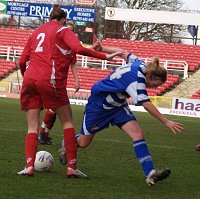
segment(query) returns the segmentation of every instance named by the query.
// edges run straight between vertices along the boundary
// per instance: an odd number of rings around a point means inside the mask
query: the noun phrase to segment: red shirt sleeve
[[[104,60],[106,59],[106,54],[98,52],[92,49],[83,47],[82,45],[78,45],[80,46],[76,46],[74,49],[74,50],[76,53],[81,55],[93,57]]]
[[[31,52],[31,38],[30,36],[26,44],[21,56],[19,61],[19,65],[22,76],[24,76],[24,75],[26,68],[26,62],[29,60]]]
[[[106,54],[99,52],[95,51],[95,50],[83,47],[80,42],[76,35],[72,31],[68,29],[64,29],[61,34],[62,34],[61,36],[63,39],[66,45],[70,47],[70,49],[71,49],[76,53],[81,55],[93,57],[101,59],[106,59]]]

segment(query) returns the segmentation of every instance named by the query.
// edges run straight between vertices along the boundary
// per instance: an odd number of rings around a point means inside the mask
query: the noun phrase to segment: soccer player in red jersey
[[[51,109],[47,109],[45,113],[45,115],[38,134],[38,142],[41,144],[54,145],[54,144],[49,136],[49,133],[53,126],[56,120],[56,113],[52,110]],[[71,61],[70,67],[75,80],[75,92],[77,92],[79,90],[80,86],[76,64],[77,59],[76,58],[76,54],[72,51],[68,56]],[[62,68],[66,70],[62,72],[63,76],[63,80],[64,78],[66,85],[67,83],[68,70],[69,66],[68,66],[64,68]],[[74,32],[75,27],[73,22],[71,21],[67,21],[66,25],[70,30]]]
[[[20,96],[21,108],[25,111],[28,124],[28,131],[25,140],[25,146],[26,162],[25,169],[16,174],[21,175],[34,176],[34,164],[38,143],[38,136],[40,112],[43,107],[55,111],[59,118],[63,128],[64,134],[64,140],[66,148],[67,166],[68,166],[67,173],[67,177],[73,177],[86,178],[87,176],[76,168],[77,148],[75,137],[75,133],[72,116],[72,113],[65,85],[63,82],[63,76],[62,72],[66,66],[70,65],[71,58],[70,60],[67,55],[72,51],[86,56],[90,56],[102,59],[106,59],[110,60],[120,53],[115,53],[111,55],[105,55],[107,54],[97,52],[91,49],[84,48],[74,33],[66,27],[62,26],[66,23],[66,13],[57,5],[55,5],[50,15],[50,22],[48,22],[34,31],[28,40],[19,62],[21,73],[24,78]]]

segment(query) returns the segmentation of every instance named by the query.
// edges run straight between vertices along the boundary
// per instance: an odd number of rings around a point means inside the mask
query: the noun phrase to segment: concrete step
[[[18,78],[19,78],[19,82],[22,83],[23,79],[21,75],[21,73],[19,69],[18,71],[16,71],[12,73],[8,76],[1,80],[3,82],[13,82],[17,83],[18,82]]]
[[[195,93],[199,90],[200,90],[200,69],[191,75],[177,86],[176,88],[171,91],[166,93],[164,96],[172,96],[182,98],[189,98]]]

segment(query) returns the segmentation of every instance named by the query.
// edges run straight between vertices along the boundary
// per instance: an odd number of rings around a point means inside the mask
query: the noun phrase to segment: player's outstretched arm
[[[58,31],[57,36],[63,38],[64,43],[68,46],[69,46],[71,50],[73,50],[76,54],[80,54],[81,55],[93,57],[104,60],[108,58],[107,57],[105,53],[95,51],[94,49],[86,48],[82,46],[77,36],[73,32],[68,29],[62,29],[64,30],[59,32]]]
[[[127,60],[127,59],[129,52],[121,48],[111,47],[101,45],[99,41],[95,42],[93,45],[93,49],[97,51],[102,52],[108,53],[110,54],[118,52],[122,52],[120,53],[122,54],[118,55],[119,56],[125,60],[126,62]]]
[[[120,56],[121,57],[123,53],[124,52],[118,51],[120,52],[115,52],[111,54],[106,54],[106,60],[110,60],[108,61],[114,60],[112,59],[116,56]]]
[[[181,132],[183,128],[183,124],[172,121],[168,119],[158,111],[158,110],[152,103],[148,101],[149,102],[145,102],[141,105],[145,108],[145,110],[148,112],[154,117],[163,123],[175,134],[179,133]]]

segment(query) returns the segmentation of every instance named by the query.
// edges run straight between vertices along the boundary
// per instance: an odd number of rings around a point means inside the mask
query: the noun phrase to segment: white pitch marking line
[[[181,148],[180,148],[169,146],[156,145],[150,144],[147,143],[148,146],[156,147],[161,148],[171,149],[184,150],[189,150],[191,149]],[[130,143],[130,141],[122,141],[110,139],[105,139],[93,138],[96,140],[109,142],[122,143]],[[7,128],[9,129],[5,128],[0,128],[0,130],[7,131],[21,132],[23,130],[15,129],[11,129]],[[54,136],[61,137],[63,137],[63,135],[54,134]]]
[[[162,148],[172,149],[176,149],[183,150],[183,149],[175,147],[168,146],[164,146],[158,145],[146,144],[149,146],[157,147]],[[96,138],[95,140],[106,141],[110,142],[123,143],[131,143],[127,141],[123,141],[108,139],[100,139]]]

